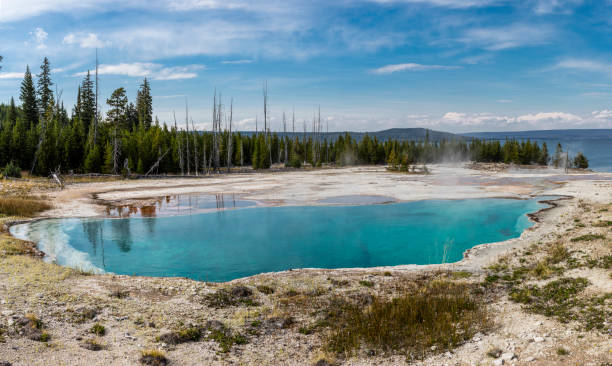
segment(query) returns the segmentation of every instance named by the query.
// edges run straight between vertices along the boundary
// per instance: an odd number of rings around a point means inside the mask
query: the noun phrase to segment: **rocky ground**
[[[371,168],[266,174],[244,174],[230,178],[223,177],[156,181],[80,183],[60,191],[34,184],[26,190],[44,195],[54,202],[54,209],[43,216],[97,215],[103,212],[95,198],[115,201],[127,198],[145,198],[168,193],[234,192],[273,204],[298,204],[340,194],[379,194],[403,200],[412,198],[498,196],[524,197],[533,194],[562,194],[572,198],[557,201],[558,207],[536,214],[537,224],[515,240],[476,247],[461,263],[430,266],[404,266],[363,269],[323,270],[306,269],[259,275],[226,283],[207,283],[178,278],[152,278],[106,275],[90,275],[42,261],[29,244],[0,233],[0,365],[108,365],[161,364],[182,365],[225,364],[294,365],[370,365],[393,364],[452,365],[612,365],[612,183],[608,175],[564,176],[557,172],[474,171],[455,167],[434,168],[430,177],[414,177]],[[443,296],[452,297],[454,292],[464,293],[477,307],[464,313],[471,322],[452,344],[424,343],[419,338],[398,348],[385,349],[389,343],[360,339],[358,349],[340,350],[335,346],[343,328],[352,326],[342,314],[354,308],[371,309],[402,296],[416,297],[438,287],[451,290]],[[16,182],[3,182],[4,193],[19,190]],[[20,218],[4,217],[5,225]]]

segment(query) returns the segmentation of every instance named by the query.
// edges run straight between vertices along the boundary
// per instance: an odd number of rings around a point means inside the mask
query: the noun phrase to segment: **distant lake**
[[[489,132],[464,134],[464,136],[469,136],[491,140],[500,140],[511,139],[536,141],[540,144],[546,142],[551,155],[554,153],[557,144],[561,142],[564,151],[569,151],[570,157],[581,151],[588,159],[590,168],[596,171],[608,172],[612,172],[612,130],[608,129],[584,129],[582,130],[563,130],[541,131],[503,132]]]
[[[17,237],[33,241],[47,254],[46,259],[69,267],[120,274],[154,276],[179,276],[208,281],[225,281],[265,272],[311,267],[333,268],[388,266],[404,264],[427,264],[459,261],[465,250],[482,243],[501,241],[517,237],[532,224],[526,215],[544,206],[535,200],[491,199],[470,199],[466,200],[430,200],[400,203],[344,206],[260,207],[227,209],[189,215],[151,217],[50,219],[11,227],[11,233]]]

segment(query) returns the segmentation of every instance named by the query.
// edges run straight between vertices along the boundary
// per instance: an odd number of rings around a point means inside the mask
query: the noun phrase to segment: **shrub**
[[[98,336],[103,336],[106,334],[106,330],[104,326],[98,323],[96,323],[91,327],[90,332]]]
[[[564,348],[561,347],[556,350],[557,355],[564,356],[569,354],[569,351]]]
[[[11,161],[2,169],[2,175],[5,177],[21,178],[21,169]]]
[[[193,342],[201,340],[202,333],[200,329],[196,327],[190,327],[177,331],[164,334],[158,337],[157,341],[165,343],[174,345],[189,342]]]
[[[210,307],[221,308],[238,305],[257,306],[258,304],[253,298],[253,292],[249,287],[239,285],[228,289],[220,289],[215,292],[204,296],[204,300]]]
[[[45,331],[42,331],[40,335],[39,341],[42,342],[48,342],[50,339],[50,334]]]
[[[93,351],[98,351],[103,349],[104,348],[103,345],[98,342],[94,339],[88,339],[79,345],[82,347],[82,348]]]
[[[561,244],[557,244],[550,248],[551,249],[547,252],[549,253],[548,262],[551,263],[555,264],[568,260],[570,257],[570,252]]]
[[[274,293],[274,288],[273,288],[269,286],[264,285],[260,285],[258,286],[257,287],[258,291],[264,294],[269,295],[273,293]]]

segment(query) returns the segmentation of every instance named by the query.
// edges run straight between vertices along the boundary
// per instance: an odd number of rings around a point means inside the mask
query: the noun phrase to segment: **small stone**
[[[502,353],[501,358],[503,360],[508,361],[512,360],[516,358],[516,356],[513,352]]]
[[[2,315],[8,317],[12,315],[13,315],[13,311],[9,310],[4,310],[3,312],[2,310]]]
[[[536,359],[532,356],[530,356],[526,358],[523,360],[526,362],[531,362],[535,360]]]
[[[496,359],[491,363],[495,366],[500,366],[504,364],[504,360],[502,359]]]
[[[533,338],[534,342],[544,342],[545,338],[544,340],[544,337],[541,337],[537,336]]]

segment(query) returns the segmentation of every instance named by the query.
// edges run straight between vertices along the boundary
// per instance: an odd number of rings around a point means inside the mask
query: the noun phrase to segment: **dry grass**
[[[481,299],[472,295],[470,285],[442,281],[433,281],[413,290],[407,290],[391,300],[374,295],[371,305],[364,310],[363,306],[353,304],[341,299],[331,303],[330,312],[331,335],[328,344],[330,350],[337,353],[350,354],[363,346],[388,353],[405,354],[408,359],[422,359],[434,349],[438,351],[449,350],[472,338],[475,333],[486,331],[489,327],[489,319]]]
[[[47,202],[40,198],[29,196],[23,197],[0,197],[0,214],[8,216],[27,217],[32,217],[43,211],[49,210],[52,206]]]
[[[140,363],[144,365],[159,366],[164,366],[168,364],[168,361],[163,351],[155,349],[151,349],[149,350],[144,350],[141,352]]]

